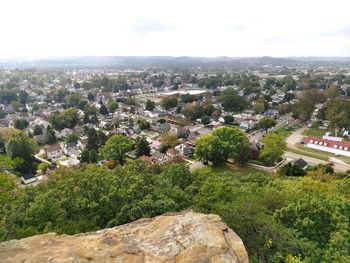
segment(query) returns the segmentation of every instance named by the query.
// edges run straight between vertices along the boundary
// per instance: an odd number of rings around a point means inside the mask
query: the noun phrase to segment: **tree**
[[[178,103],[178,99],[176,98],[170,97],[166,97],[161,100],[161,105],[164,109],[168,110],[172,108],[177,107]]]
[[[124,156],[127,152],[132,150],[133,146],[133,141],[129,137],[121,135],[114,135],[107,140],[105,145],[101,148],[100,152],[105,159],[110,160],[114,160],[119,162],[119,164],[123,165],[124,163]]]
[[[55,133],[55,132],[49,124],[47,127],[47,133],[46,131],[47,137],[47,141],[50,145],[51,144],[57,141],[57,139]]]
[[[311,117],[311,115],[314,110],[314,104],[311,100],[302,98],[297,103],[293,105],[293,114],[298,117],[301,121],[305,122],[309,120]]]
[[[289,162],[281,167],[278,171],[279,174],[285,176],[302,176],[306,175],[306,171],[302,169],[299,165],[291,164],[293,163]]]
[[[49,164],[44,162],[43,162],[39,164],[38,167],[38,172],[44,174],[48,169],[49,168]]]
[[[100,114],[104,115],[108,115],[109,112],[108,111],[107,107],[103,104],[102,104],[99,110]]]
[[[261,129],[265,130],[266,134],[268,131],[268,129],[276,125],[277,123],[275,119],[270,117],[263,117],[257,124],[258,128]]]
[[[18,167],[19,172],[24,173],[30,173],[34,171],[35,167],[34,152],[35,154],[36,145],[34,141],[23,133],[20,133],[20,134],[12,136],[8,141],[6,147],[8,156],[14,160],[14,159],[18,158],[24,160],[23,164]]]
[[[70,108],[60,112],[55,112],[50,115],[49,120],[52,125],[54,129],[61,130],[65,128],[72,128],[78,123],[79,119],[78,111],[74,108]]]
[[[202,116],[201,121],[202,124],[204,125],[208,125],[209,124],[211,120],[210,121],[210,117],[205,115],[206,116]]]
[[[178,139],[176,134],[171,132],[165,132],[160,136],[160,140],[162,144],[168,147],[173,147],[177,145],[178,143]]]
[[[110,101],[108,104],[108,108],[109,112],[115,112],[116,110],[116,108],[117,110],[119,106],[117,102],[113,101]]]
[[[259,158],[264,161],[267,165],[272,165],[282,159],[283,154],[286,149],[286,143],[283,137],[275,133],[267,133],[263,139],[262,140],[263,145],[264,145],[262,150],[260,153]]]
[[[86,131],[87,139],[87,143],[86,147],[89,151],[93,149],[97,151],[98,151],[98,149],[104,145],[107,140],[107,137],[103,131],[99,130],[97,132],[94,128],[90,128]]]
[[[96,123],[98,121],[97,114],[97,108],[93,106],[89,105],[86,105],[84,108],[84,117],[83,119],[84,123]]]
[[[43,131],[41,126],[37,124],[34,126],[33,135],[35,136],[43,134]]]
[[[146,103],[145,110],[152,111],[154,110],[155,106],[155,102],[149,99],[146,101]]]
[[[73,143],[73,142],[75,143],[79,140],[79,136],[75,133],[72,133],[68,135],[66,139],[66,143]]]
[[[226,162],[228,158],[232,159],[236,162],[241,164],[245,162],[249,159],[250,155],[250,144],[248,139],[244,133],[237,128],[233,127],[222,127],[213,131],[213,135],[219,138],[223,148],[223,157]]]
[[[28,127],[29,123],[26,119],[16,119],[14,122],[14,127],[17,129],[23,130]]]
[[[231,115],[225,115],[224,118],[224,123],[226,124],[230,124],[234,123],[234,117]]]
[[[221,104],[226,111],[240,111],[246,108],[247,104],[244,98],[240,96],[238,96],[235,90],[231,88],[228,88],[221,92]]]
[[[268,104],[264,98],[265,97],[260,97],[256,102],[254,106],[254,109],[256,114],[260,114],[264,113],[267,109],[268,108]]]
[[[146,130],[150,128],[150,125],[148,121],[144,119],[139,119],[138,122],[139,128],[142,130]]]
[[[28,97],[29,97],[28,93],[24,90],[20,90],[18,95],[19,101],[21,104],[26,104],[28,101]]]
[[[326,106],[325,115],[326,119],[330,121],[330,125],[335,129],[335,133],[337,136],[337,131],[342,128],[349,128],[350,126],[350,100],[335,99],[335,100],[330,101]]]
[[[144,155],[146,156],[150,156],[150,152],[151,150],[148,141],[143,137],[138,137],[135,142],[135,144],[136,156],[139,157]]]
[[[0,108],[0,119],[2,119],[6,117],[6,113],[3,108]]]
[[[328,99],[334,99],[338,97],[339,97],[340,93],[340,91],[338,87],[334,85],[325,90],[325,94]]]
[[[203,163],[205,163],[209,161],[213,162],[214,166],[225,161],[223,153],[224,153],[224,150],[222,146],[221,142],[219,138],[211,134],[207,134],[197,139],[196,141],[195,156],[199,158]]]

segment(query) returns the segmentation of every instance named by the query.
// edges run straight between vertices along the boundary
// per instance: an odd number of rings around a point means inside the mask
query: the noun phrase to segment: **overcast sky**
[[[19,57],[26,56],[35,57],[58,56],[107,55],[162,56],[247,56],[350,56],[350,0],[342,0],[214,0],[210,1],[202,0],[0,0],[0,57]]]

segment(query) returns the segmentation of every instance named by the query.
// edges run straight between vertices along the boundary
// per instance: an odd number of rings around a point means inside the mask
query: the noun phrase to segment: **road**
[[[274,131],[278,129],[284,125],[289,123],[291,119],[291,114],[287,114],[282,116],[276,120],[277,124],[273,127],[268,130],[268,132],[270,132]],[[256,142],[260,140],[262,138],[265,133],[265,131],[257,131],[251,134],[247,136],[251,142]]]
[[[308,164],[313,165],[317,165],[321,163],[325,164],[325,160],[318,159],[316,158],[310,157],[303,155],[290,152],[286,151],[288,152],[285,152],[284,157],[288,160],[286,161],[296,160],[300,158],[304,159]],[[333,167],[336,172],[345,172],[350,169],[350,165],[336,163],[335,162]]]

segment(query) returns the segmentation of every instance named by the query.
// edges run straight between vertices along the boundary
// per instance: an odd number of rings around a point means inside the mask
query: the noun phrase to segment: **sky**
[[[204,57],[227,56],[233,57],[266,56],[282,57],[291,56],[350,56],[350,0],[344,0],[231,0],[72,0],[0,0],[0,58],[79,56],[199,56]]]

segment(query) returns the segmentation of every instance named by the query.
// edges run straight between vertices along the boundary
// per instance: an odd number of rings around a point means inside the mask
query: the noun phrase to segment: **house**
[[[45,155],[47,159],[52,160],[56,160],[62,157],[63,155],[63,150],[59,144],[54,145],[45,147]]]
[[[159,152],[155,152],[157,153],[152,154],[153,158],[159,163],[161,163],[165,162],[170,158],[167,155]]]
[[[300,159],[292,161],[293,166],[294,165],[297,165],[298,166],[304,170],[306,170],[308,166],[308,164],[304,159],[300,158]]]
[[[35,175],[31,174],[26,174],[28,175],[23,175],[21,178],[22,183],[26,185],[27,185],[36,181],[37,181],[37,177]]]
[[[260,159],[259,158],[260,152],[262,150],[263,146],[261,143],[257,142],[253,142],[252,144],[251,142],[251,159],[256,160]]]
[[[156,150],[159,150],[161,146],[161,142],[157,140],[158,141],[153,141],[150,146],[152,146],[150,147]]]
[[[71,157],[77,159],[79,159],[81,155],[81,151],[75,148],[72,148],[68,149],[68,150],[66,154]]]
[[[350,142],[346,142],[334,141],[320,138],[316,137],[308,137],[304,139],[304,141],[307,147],[310,148],[339,155],[350,157]]]
[[[175,149],[176,150],[178,151],[180,155],[188,157],[193,156],[194,150],[194,146],[193,148],[190,144],[186,143],[182,143],[182,144],[176,146]]]
[[[179,151],[174,148],[171,148],[167,150],[166,154],[170,157],[172,158],[179,155],[180,153]]]

